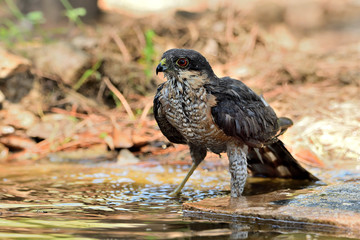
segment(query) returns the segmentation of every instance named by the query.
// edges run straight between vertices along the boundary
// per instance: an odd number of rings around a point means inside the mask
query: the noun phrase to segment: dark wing
[[[212,116],[215,122],[227,135],[235,137],[252,147],[259,147],[273,139],[279,130],[278,118],[273,110],[260,96],[255,93],[248,87],[240,81],[227,77],[225,78],[217,79],[205,85],[205,87],[209,93],[215,96],[217,104],[211,108]]]
[[[229,78],[222,78],[205,85],[208,92],[216,97],[217,104],[211,108],[212,116],[216,124],[228,135],[238,138],[250,146],[247,159],[248,167],[254,175],[260,176],[301,179],[306,179],[314,181],[319,180],[301,166],[285,147],[283,143],[275,137],[281,134],[294,123],[288,118],[278,118],[270,106],[259,96],[244,84],[240,81]]]
[[[314,176],[301,166],[285,147],[283,143],[279,140],[262,148],[251,148],[249,151],[247,160],[248,164],[248,168],[250,169],[254,176],[265,177],[276,177],[283,178],[302,179],[306,179],[314,181],[320,180]]]
[[[164,84],[161,84],[158,88],[156,94],[154,98],[153,107],[154,116],[162,133],[170,142],[180,144],[186,144],[186,141],[184,137],[180,134],[178,130],[169,123],[165,116],[163,112],[163,108],[160,101],[161,95],[161,91],[163,87]]]

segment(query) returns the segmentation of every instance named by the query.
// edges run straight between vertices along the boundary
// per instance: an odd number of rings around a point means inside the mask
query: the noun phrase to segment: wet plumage
[[[207,151],[218,153],[226,152],[229,159],[229,169],[231,176],[231,196],[236,197],[240,196],[243,190],[247,175],[247,167],[255,174],[273,177],[286,177],[315,180],[316,178],[299,165],[287,150],[277,136],[292,124],[291,120],[284,118],[278,118],[273,110],[265,100],[240,81],[228,77],[218,78],[205,58],[199,53],[193,50],[185,49],[172,49],[165,52],[156,70],[157,72],[164,72],[167,81],[160,85],[154,100],[154,115],[160,129],[170,142],[189,145],[193,164],[188,174],[182,183],[172,194],[178,194],[194,170],[205,158]]]

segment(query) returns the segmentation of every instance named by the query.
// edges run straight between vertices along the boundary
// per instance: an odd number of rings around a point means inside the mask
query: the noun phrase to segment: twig
[[[120,37],[113,31],[111,31],[110,34],[111,37],[115,42],[123,56],[123,60],[127,63],[129,63],[131,60],[131,56],[124,43]]]
[[[146,43],[146,42],[143,31],[141,29],[137,23],[133,28],[133,29],[135,32],[139,41],[140,45],[140,47],[138,48],[143,49],[145,47]]]
[[[105,90],[105,88],[106,86],[104,82],[101,82],[97,95],[96,99],[99,103],[101,101],[102,103],[102,97]]]
[[[103,80],[107,86],[118,98],[124,107],[127,113],[131,119],[134,119],[135,117],[133,111],[132,111],[130,106],[125,98],[115,86],[113,85],[108,77],[103,77]]]
[[[145,106],[139,120],[140,123],[144,122],[147,115],[151,108],[153,104],[152,101],[149,101]]]
[[[259,33],[259,29],[257,25],[254,25],[251,29],[250,34],[248,42],[244,47],[244,49],[245,55],[249,55],[252,54],[255,48],[257,39],[258,39]]]

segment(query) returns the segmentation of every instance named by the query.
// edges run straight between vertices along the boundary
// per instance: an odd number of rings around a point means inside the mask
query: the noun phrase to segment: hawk
[[[302,167],[297,162],[277,137],[293,124],[289,118],[278,118],[274,111],[265,100],[240,81],[227,77],[220,78],[216,76],[206,58],[196,51],[188,49],[170,49],[164,53],[160,62],[156,69],[156,74],[162,71],[167,80],[158,87],[154,100],[154,116],[161,131],[170,142],[177,144],[187,144],[190,149],[190,153],[193,163],[182,183],[173,191],[171,195],[179,194],[187,181],[197,167],[204,159],[208,151],[218,154],[226,152],[229,160],[229,169],[231,176],[231,197],[238,197],[242,194],[247,177],[248,169],[256,175],[271,177],[317,180],[314,176]]]

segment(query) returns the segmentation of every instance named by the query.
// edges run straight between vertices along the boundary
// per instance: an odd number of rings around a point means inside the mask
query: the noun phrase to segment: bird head
[[[166,78],[174,78],[177,80],[182,82],[187,80],[196,81],[196,79],[201,80],[209,79],[215,76],[213,71],[211,67],[206,58],[196,51],[188,49],[170,49],[164,53],[160,62],[156,69],[156,74],[163,71]]]

